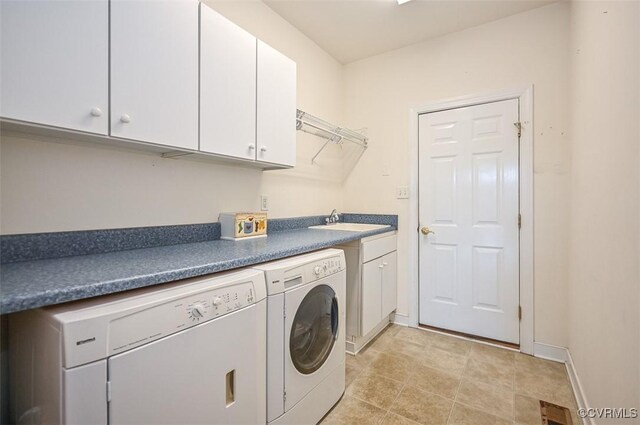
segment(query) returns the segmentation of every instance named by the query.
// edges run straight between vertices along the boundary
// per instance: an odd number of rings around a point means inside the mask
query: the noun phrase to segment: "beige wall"
[[[370,147],[346,183],[344,191],[344,206],[346,210],[399,214],[399,312],[407,315],[410,301],[407,276],[409,235],[416,230],[407,228],[409,214],[408,201],[395,199],[395,187],[409,184],[409,163],[416,158],[409,158],[409,130],[408,115],[410,106],[459,96],[490,92],[533,84],[535,133],[534,149],[535,185],[535,299],[536,303],[535,340],[565,346],[568,338],[563,324],[566,320],[566,301],[568,225],[568,153],[569,143],[567,133],[568,3],[557,3],[464,31],[448,35],[350,64],[345,66],[345,121],[355,127],[369,127]]]
[[[327,213],[333,207],[348,211],[400,214],[399,255],[399,313],[409,312],[408,272],[408,201],[395,199],[395,187],[409,184],[408,121],[410,105],[534,84],[535,283],[535,341],[569,347],[592,407],[629,407],[640,404],[640,313],[639,264],[640,132],[639,42],[640,14],[638,2],[598,2],[558,3],[343,66],[259,1],[206,1],[215,9],[298,62],[298,107],[351,128],[367,127],[371,145],[343,185],[331,164],[310,165],[310,156],[321,142],[298,132],[298,166],[293,171],[271,172],[195,161],[162,159],[153,154],[75,142],[52,143],[35,136],[3,136],[1,146],[0,230],[3,234],[202,222],[214,221],[221,210],[256,209],[260,193],[269,194],[272,217]]]
[[[572,150],[570,267],[568,345],[588,400],[592,407],[640,407],[640,311],[639,237],[640,97],[640,2],[576,2],[571,4],[571,128]],[[626,422],[613,419],[611,423]],[[636,419],[626,423],[638,423]]]
[[[163,159],[156,155],[83,143],[51,143],[38,137],[2,137],[0,170],[1,186],[0,231],[4,234],[191,223],[216,221],[220,211],[254,210],[259,207],[260,194],[268,194],[270,199],[270,216],[275,217],[317,214],[326,214],[333,208],[342,209],[341,183],[331,173],[326,160],[323,166],[310,166],[311,153],[320,140],[298,132],[298,167],[292,171],[262,172],[252,169],[186,160]],[[316,45],[261,2],[216,1],[208,3],[235,22],[296,61],[298,68],[298,106],[329,120],[339,121],[342,115],[342,66]]]

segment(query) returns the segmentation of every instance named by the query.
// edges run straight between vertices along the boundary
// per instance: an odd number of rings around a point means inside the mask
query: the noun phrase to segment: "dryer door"
[[[264,325],[266,306],[263,301],[256,304],[118,355],[108,358],[108,378],[111,383],[111,400],[109,404],[109,424],[254,424],[266,422],[266,332]]]

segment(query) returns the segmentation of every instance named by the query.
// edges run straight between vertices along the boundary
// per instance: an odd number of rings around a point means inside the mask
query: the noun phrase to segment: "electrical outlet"
[[[269,208],[268,195],[261,195],[261,200],[260,205],[261,211],[268,211]]]
[[[398,186],[396,191],[396,195],[397,199],[408,199],[409,197],[409,190],[407,186]]]

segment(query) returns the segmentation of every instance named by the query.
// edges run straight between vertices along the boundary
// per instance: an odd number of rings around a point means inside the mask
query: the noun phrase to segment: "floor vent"
[[[540,400],[540,405],[542,421],[542,425],[573,425],[572,421],[571,414],[568,408],[550,403],[545,401]]]

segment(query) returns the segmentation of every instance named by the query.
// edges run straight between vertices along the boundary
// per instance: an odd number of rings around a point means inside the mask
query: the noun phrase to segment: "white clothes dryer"
[[[267,422],[271,424],[317,424],[339,399],[345,391],[345,322],[346,266],[343,250],[329,249],[261,265],[254,267],[265,272],[267,291]]]
[[[10,318],[11,378],[14,423],[73,424],[264,424],[266,411],[266,297],[264,273],[247,269],[184,280],[169,284],[18,313]]]

